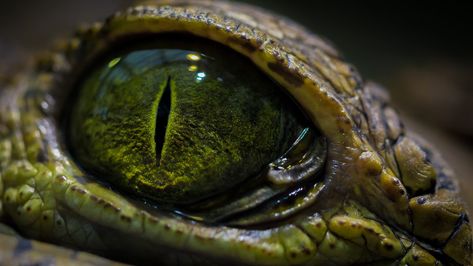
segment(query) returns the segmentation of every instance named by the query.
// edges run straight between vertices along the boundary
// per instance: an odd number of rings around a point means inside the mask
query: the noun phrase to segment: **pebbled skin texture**
[[[15,229],[20,235],[132,263],[159,264],[294,265],[470,265],[472,258],[471,229],[466,211],[458,195],[458,187],[453,173],[429,145],[405,129],[396,112],[389,105],[389,97],[379,85],[364,81],[352,66],[347,64],[332,45],[289,20],[251,6],[220,1],[147,1],[112,16],[103,23],[97,23],[78,31],[75,36],[53,51],[38,58],[33,66],[2,82],[0,90],[0,216],[3,223]],[[173,32],[187,33],[219,42],[247,57],[264,72],[288,91],[314,124],[328,138],[328,157],[322,185],[316,192],[315,201],[292,217],[274,225],[257,228],[239,228],[222,225],[212,226],[146,208],[89,178],[77,167],[65,148],[59,122],[65,99],[83,70],[112,44],[142,34],[156,34]],[[19,261],[35,262],[27,257],[30,253],[40,253],[44,260],[61,265],[63,259],[73,264],[105,264],[113,262],[87,255],[87,260],[82,260],[73,252],[34,241],[32,245],[24,245],[25,239],[18,236],[0,235],[6,242],[0,245],[0,264]],[[17,233],[5,226],[0,232]],[[46,246],[47,252],[38,251]]]

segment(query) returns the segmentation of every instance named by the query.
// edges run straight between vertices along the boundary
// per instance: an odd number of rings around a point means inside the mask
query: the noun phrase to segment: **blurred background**
[[[473,10],[466,1],[437,2],[433,1],[415,4],[407,1],[363,1],[363,5],[355,1],[319,1],[309,0],[285,1],[263,0],[245,1],[282,14],[298,22],[320,35],[332,41],[350,62],[356,66],[365,79],[374,80],[388,88],[391,92],[393,105],[398,109],[409,127],[431,142],[439,149],[446,160],[453,166],[462,185],[463,196],[473,211],[473,26]],[[31,54],[49,48],[55,39],[68,36],[80,24],[103,19],[113,12],[129,5],[133,0],[83,0],[79,1],[67,0],[22,1],[0,1],[0,71],[10,69],[27,60]]]

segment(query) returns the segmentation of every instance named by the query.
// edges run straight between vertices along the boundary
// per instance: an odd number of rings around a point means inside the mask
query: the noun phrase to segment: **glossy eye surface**
[[[81,166],[90,174],[105,177],[109,183],[131,193],[161,202],[181,204],[192,203],[225,191],[249,178],[259,175],[268,165],[286,152],[308,125],[302,114],[288,96],[277,85],[246,59],[230,50],[212,43],[194,41],[173,43],[163,40],[159,40],[144,47],[128,48],[109,57],[90,71],[78,87],[78,94],[72,101],[68,135],[72,153]]]

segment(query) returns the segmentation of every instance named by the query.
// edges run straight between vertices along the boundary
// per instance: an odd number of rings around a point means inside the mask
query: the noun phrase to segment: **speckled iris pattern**
[[[147,1],[115,14],[105,21],[80,30],[70,39],[51,52],[38,58],[32,66],[0,83],[0,233],[0,260],[1,264],[37,263],[42,264],[113,264],[109,260],[27,239],[31,238],[129,263],[172,265],[470,265],[472,258],[472,239],[468,216],[458,195],[458,186],[451,171],[432,147],[405,129],[397,114],[389,105],[389,97],[379,85],[363,81],[354,68],[345,62],[334,48],[317,36],[286,19],[252,6],[220,1]],[[282,154],[263,160],[267,164],[258,175],[218,187],[227,192],[214,193],[195,202],[184,193],[178,201],[168,201],[169,197],[147,196],[148,191],[138,195],[124,191],[125,182],[119,186],[103,171],[92,172],[83,165],[69,141],[66,124],[71,108],[84,99],[77,92],[90,73],[101,62],[118,63],[104,60],[117,46],[175,35],[207,41],[236,53],[249,63],[245,71],[264,73],[269,85],[287,101],[292,101],[305,119],[294,131],[297,137]],[[165,77],[156,91],[175,88]],[[160,111],[151,100],[151,113]],[[191,187],[195,196],[199,186],[198,182]],[[104,158],[94,153],[89,158]],[[76,130],[76,136],[88,133]]]

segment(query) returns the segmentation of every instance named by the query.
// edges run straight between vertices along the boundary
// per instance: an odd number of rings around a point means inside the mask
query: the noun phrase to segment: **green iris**
[[[256,176],[291,146],[304,126],[295,106],[274,82],[270,80],[245,58],[221,47],[201,46],[197,49],[170,49],[161,44],[151,49],[137,49],[119,54],[91,70],[79,87],[78,95],[74,100],[69,125],[69,140],[73,154],[81,166],[91,174],[104,179],[112,185],[137,195],[161,202],[177,204],[192,203],[228,190],[245,180]]]

